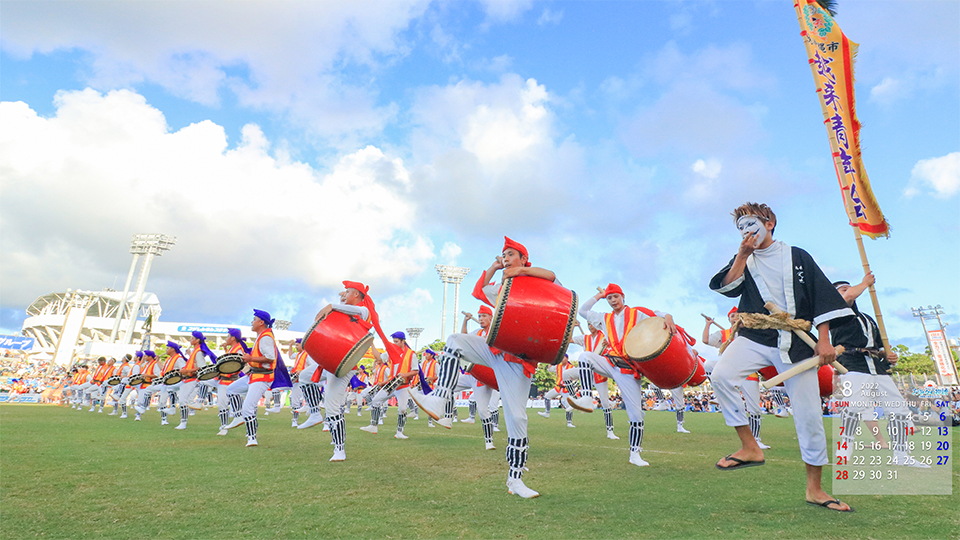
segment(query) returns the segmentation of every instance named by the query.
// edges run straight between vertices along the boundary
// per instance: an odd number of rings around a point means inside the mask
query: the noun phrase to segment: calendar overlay
[[[929,388],[915,388],[902,393],[904,403],[912,413],[912,418],[902,428],[906,437],[906,458],[894,451],[893,440],[898,439],[890,431],[892,421],[881,406],[887,396],[876,395],[877,401],[872,401],[869,389],[860,389],[847,399],[839,388],[830,401],[831,408],[841,409],[852,406],[864,412],[858,413],[860,420],[851,440],[843,437],[845,427],[840,415],[834,415],[828,445],[832,459],[833,494],[841,495],[951,495],[953,459],[951,443],[953,436],[952,417],[945,389]]]

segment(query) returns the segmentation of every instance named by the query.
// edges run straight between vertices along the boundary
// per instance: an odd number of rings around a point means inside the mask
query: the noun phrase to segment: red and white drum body
[[[690,343],[679,331],[672,334],[664,326],[664,319],[660,317],[648,317],[635,325],[624,339],[624,352],[628,355],[631,365],[658,387],[667,389],[676,388],[689,383],[702,366]]]
[[[699,386],[707,380],[707,376],[702,358],[698,357],[697,360],[697,366],[693,375],[686,385],[692,387]]]
[[[496,377],[493,369],[487,366],[472,363],[463,361],[464,371],[476,378],[479,382],[496,390],[499,391]]]
[[[818,379],[820,395],[822,397],[828,397],[832,395],[834,391],[834,368],[830,365],[824,365],[819,368],[818,373]]]
[[[370,323],[338,311],[332,311],[324,318],[313,325],[306,333],[302,342],[303,348],[320,367],[342,378],[352,371],[373,342],[373,335],[369,333],[371,327]]]
[[[524,360],[557,365],[562,361],[570,341],[577,316],[578,300],[576,293],[547,280],[528,276],[520,276],[504,280],[499,295],[487,339],[488,345],[514,355]]]

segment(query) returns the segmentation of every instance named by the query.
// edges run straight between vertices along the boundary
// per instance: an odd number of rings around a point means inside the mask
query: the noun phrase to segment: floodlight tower
[[[416,351],[418,348],[418,339],[419,335],[423,332],[424,328],[420,327],[410,327],[406,329],[407,335],[415,340],[415,345],[414,350]]]
[[[123,338],[123,343],[128,344],[132,342],[137,316],[145,289],[147,279],[153,258],[170,249],[177,241],[176,237],[159,234],[147,234],[134,236],[134,242],[131,246],[131,250],[135,255],[140,254],[146,255],[140,275],[133,305],[130,311],[129,321],[126,333]],[[134,243],[137,247],[135,252]]]
[[[110,344],[116,342],[116,340],[122,318],[126,310],[128,302],[127,297],[133,277],[141,255],[145,254],[145,249],[141,240],[142,235],[133,235],[130,247],[130,251],[133,255],[133,259],[125,284],[122,295],[120,298],[116,316],[109,340]]]
[[[446,317],[446,308],[447,284],[452,283],[455,285],[454,314],[453,324],[454,330],[456,330],[457,314],[459,310],[459,287],[463,280],[470,270],[469,268],[449,265],[436,265],[435,267],[444,285],[443,298],[441,335],[441,339],[445,339],[446,335],[445,327]]]

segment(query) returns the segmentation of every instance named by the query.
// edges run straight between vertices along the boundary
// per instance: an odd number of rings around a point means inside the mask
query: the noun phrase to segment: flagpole
[[[871,271],[864,244],[862,239],[862,235],[855,216],[851,214],[850,210],[852,201],[849,201],[849,190],[843,190],[843,197],[844,208],[854,232],[855,239],[857,244],[864,272],[864,276],[869,275]],[[891,351],[876,291],[874,284],[871,283],[868,288],[875,313],[875,317],[881,337],[883,347],[885,355],[890,353]],[[834,157],[835,170],[838,166],[836,161],[838,157]],[[837,171],[839,175],[839,169]]]
[[[871,272],[862,238],[862,234],[855,213],[851,213],[852,205],[849,188],[844,186],[841,174],[842,166],[838,161],[839,157],[839,150],[835,147],[834,140],[830,139],[831,154],[840,187],[845,212],[853,229],[865,276]],[[884,353],[888,355],[891,350],[875,288],[872,283],[868,288],[874,309],[876,321],[880,332]],[[822,99],[817,99],[821,107],[821,111],[824,118],[824,125],[829,126],[831,116]],[[808,61],[814,80],[818,85],[817,89],[818,94],[824,90],[819,87],[819,80],[817,71],[813,62],[809,60],[809,50],[808,53]],[[800,28],[804,28],[802,15],[799,7],[800,1],[795,0],[794,5]],[[805,42],[805,48],[809,47]],[[802,30],[801,35],[805,34]]]

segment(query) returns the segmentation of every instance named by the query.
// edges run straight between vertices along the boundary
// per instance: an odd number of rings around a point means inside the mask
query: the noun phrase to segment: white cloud
[[[543,26],[550,24],[555,26],[563,20],[564,10],[556,11],[550,10],[549,8],[545,8],[538,19],[536,24]]]
[[[54,8],[33,2],[5,2],[2,22],[3,50],[18,57],[77,49],[87,52],[92,58],[86,83],[102,90],[125,87],[146,81],[158,84],[175,95],[207,105],[217,105],[221,90],[233,91],[243,105],[286,114],[323,136],[336,137],[355,132],[378,132],[396,111],[390,104],[378,104],[378,93],[363,73],[374,69],[385,59],[406,54],[408,47],[399,35],[429,7],[429,0],[399,0],[383,2],[357,0],[349,2],[64,2]]]
[[[422,166],[415,167],[416,190],[439,224],[465,231],[479,228],[528,226],[547,229],[569,202],[565,193],[573,179],[581,173],[583,166],[582,149],[572,138],[562,138],[556,134],[556,118],[549,93],[533,79],[525,80],[514,74],[506,74],[494,85],[464,79],[452,85],[427,87],[419,91],[411,110],[413,120],[412,151]]]
[[[711,158],[707,160],[699,159],[691,166],[691,170],[704,177],[710,179],[716,179],[719,175],[722,168],[722,165],[720,161],[716,159]]]
[[[398,330],[405,331],[406,327],[422,326],[427,319],[427,309],[433,309],[433,298],[428,290],[421,288],[417,288],[406,294],[399,294],[376,300],[376,305],[385,333],[389,334]],[[411,347],[414,341],[408,337]]]
[[[58,94],[56,116],[42,119],[24,103],[0,102],[0,176],[5,208],[2,214],[2,294],[5,304],[25,304],[36,296],[60,288],[98,288],[109,283],[129,265],[128,243],[132,233],[159,232],[179,237],[177,245],[155,264],[150,278],[169,282],[167,289],[189,297],[201,290],[216,303],[231,304],[242,291],[266,295],[274,282],[303,283],[305,289],[338,288],[342,279],[356,279],[388,286],[421,272],[433,256],[432,243],[411,229],[417,218],[409,193],[411,180],[404,163],[371,146],[340,157],[323,175],[306,164],[282,160],[270,155],[270,143],[256,125],[244,126],[242,140],[231,149],[222,127],[205,120],[171,133],[161,112],[149,105],[141,95],[128,91],[114,91],[105,95],[89,90]],[[282,298],[285,317],[293,299]]]
[[[442,248],[440,257],[443,264],[456,265],[457,257],[462,253],[462,249],[458,244],[451,242],[445,242]]]
[[[911,172],[911,178],[904,192],[905,196],[912,197],[920,193],[920,187],[932,188],[935,195],[940,198],[948,198],[960,192],[960,152],[954,152],[941,157],[918,160]]]
[[[483,7],[489,19],[496,22],[504,22],[513,21],[520,17],[523,13],[530,9],[534,0],[480,0],[480,3]]]

